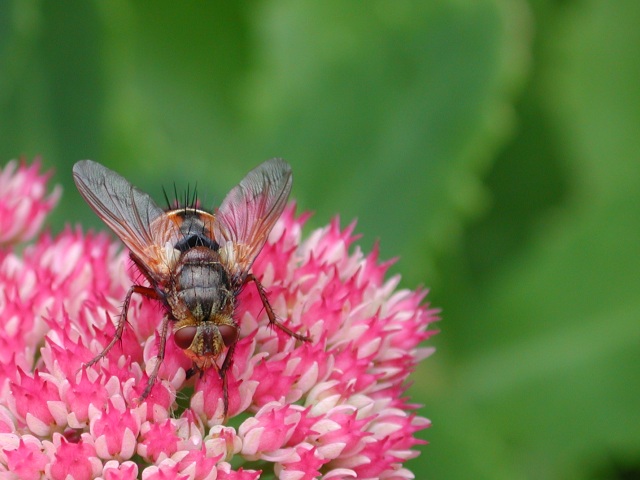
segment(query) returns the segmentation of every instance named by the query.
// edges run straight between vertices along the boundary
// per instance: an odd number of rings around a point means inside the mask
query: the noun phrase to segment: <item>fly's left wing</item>
[[[291,166],[283,160],[277,158],[266,161],[248,173],[242,181],[228,193],[215,215],[214,232],[216,240],[221,246],[220,253],[226,267],[230,270],[235,281],[239,282],[245,278],[253,262],[263,247],[271,230],[284,209],[290,193],[292,184]]]

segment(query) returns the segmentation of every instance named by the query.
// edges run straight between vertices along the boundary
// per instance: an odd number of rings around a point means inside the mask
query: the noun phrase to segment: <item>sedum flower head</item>
[[[32,237],[57,199],[58,190],[45,197],[46,175],[38,174],[38,163],[30,167],[10,163],[0,174],[0,293],[0,477],[11,479],[51,478],[56,479],[252,479],[274,477],[286,479],[413,478],[402,464],[417,455],[415,432],[430,426],[406,397],[407,378],[418,362],[432,351],[418,346],[434,332],[427,329],[437,313],[423,304],[426,291],[397,290],[398,278],[385,276],[389,263],[378,262],[377,249],[367,255],[354,247],[353,225],[341,230],[337,219],[303,240],[301,230],[307,215],[296,216],[292,204],[284,212],[251,270],[268,289],[270,302],[280,319],[313,337],[312,343],[300,342],[270,327],[257,291],[250,284],[240,293],[236,317],[242,329],[229,376],[229,418],[223,418],[222,382],[213,368],[201,377],[185,380],[191,361],[169,340],[158,380],[145,402],[137,402],[155,363],[158,348],[157,333],[163,312],[157,303],[134,295],[129,312],[129,321],[121,342],[103,359],[88,369],[81,366],[96,356],[115,334],[114,323],[128,287],[138,279],[121,247],[106,236],[68,228],[55,237],[45,233],[17,253],[11,247]]]
[[[57,186],[50,195],[46,196],[46,185],[49,175],[40,174],[40,161],[36,160],[31,166],[27,167],[23,161],[19,164],[15,160],[8,163],[0,172],[0,246],[13,244],[31,240],[40,229],[47,214],[56,204],[61,194],[61,189]]]

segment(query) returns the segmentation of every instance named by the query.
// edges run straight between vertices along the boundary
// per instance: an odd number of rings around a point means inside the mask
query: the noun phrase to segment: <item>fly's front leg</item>
[[[274,325],[287,334],[301,341],[311,341],[311,337],[296,333],[277,320],[274,312],[269,302],[265,289],[256,277],[252,274],[248,274],[244,282],[246,285],[250,280],[254,282],[258,291],[260,298],[265,309],[271,325]]]
[[[129,289],[125,298],[114,336],[109,343],[100,354],[84,365],[86,367],[90,367],[106,356],[106,355],[117,342],[121,339],[127,320],[127,314],[132,294],[137,293],[153,299],[158,299],[158,296],[155,290],[151,288],[138,285],[133,285]]]
[[[219,370],[219,374],[222,380],[223,386],[223,397],[224,413],[224,417],[226,417],[228,412],[228,389],[227,372],[231,366],[233,362],[233,357],[237,341],[235,341],[230,345],[226,355],[223,363]]]
[[[162,325],[161,329],[161,333],[159,350],[158,354],[156,358],[156,363],[145,388],[138,400],[140,402],[144,400],[149,394],[157,378],[159,370],[164,358],[165,354],[166,338],[167,340],[168,330],[169,316],[165,315]]]
[[[227,416],[229,403],[228,398],[228,388],[227,373],[233,363],[233,357],[237,341],[234,341],[228,348],[228,350],[222,365],[218,368],[215,362],[213,365],[216,369],[222,381],[223,387],[223,414],[225,418]],[[204,374],[206,369],[202,369],[194,364],[195,365],[186,372],[186,378],[189,379],[197,373],[200,373],[200,379]]]

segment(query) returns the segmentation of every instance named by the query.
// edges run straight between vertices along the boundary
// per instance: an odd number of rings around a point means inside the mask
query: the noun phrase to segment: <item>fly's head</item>
[[[238,327],[231,316],[222,315],[214,317],[211,321],[195,322],[192,317],[178,323],[174,330],[174,341],[194,363],[197,368],[202,371],[212,367],[215,361],[225,348],[229,348],[237,342],[239,332]]]

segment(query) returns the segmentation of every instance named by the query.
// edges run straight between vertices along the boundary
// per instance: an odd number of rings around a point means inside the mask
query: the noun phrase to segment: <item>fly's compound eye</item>
[[[191,345],[197,333],[197,327],[193,326],[186,326],[181,328],[174,332],[174,340],[177,346],[183,350],[188,349]]]
[[[238,330],[236,327],[229,325],[220,325],[218,328],[221,335],[224,343],[227,347],[233,344],[237,340],[238,334]]]

